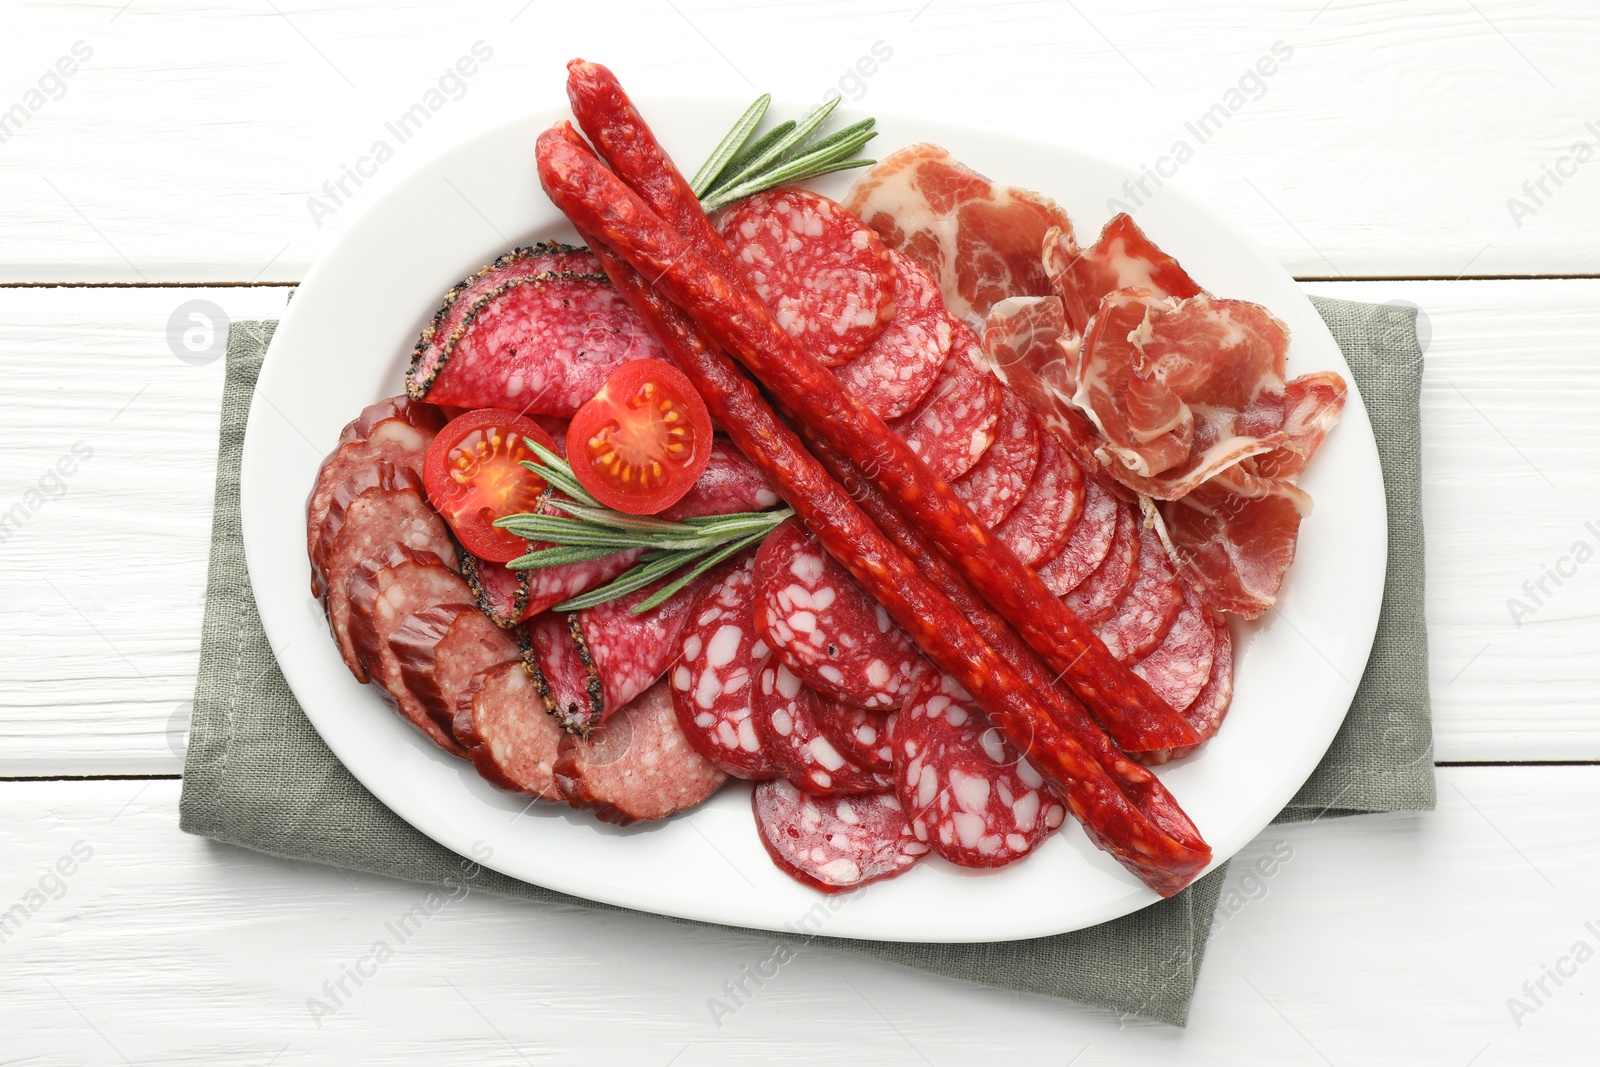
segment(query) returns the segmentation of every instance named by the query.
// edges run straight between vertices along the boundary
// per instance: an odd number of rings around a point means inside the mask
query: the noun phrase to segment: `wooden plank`
[[[208,299],[234,318],[275,313],[285,301],[283,290],[0,289],[0,367],[16,396],[0,429],[0,445],[12,461],[0,475],[0,501],[9,509],[80,439],[95,452],[20,532],[0,543],[0,637],[15,654],[0,657],[0,774],[174,773],[181,767],[182,707],[192,694],[204,586],[221,362],[195,367],[175,357],[166,331],[174,310],[191,300]],[[1600,300],[1600,280],[1435,283],[1339,283],[1313,286],[1320,293],[1372,300],[1406,299],[1425,308],[1431,336],[1424,390],[1424,498],[1428,544],[1429,619],[1438,758],[1446,760],[1600,760],[1600,726],[1591,710],[1600,664],[1593,604],[1600,566],[1583,566],[1517,626],[1506,603],[1584,537],[1600,544],[1584,523],[1600,519],[1594,472],[1600,469],[1600,372],[1590,355]]]
[[[1600,225],[1600,164],[1566,161],[1577,142],[1600,143],[1591,102],[1600,88],[1589,4],[1574,0],[1528,5],[1416,0],[1375,19],[1370,6],[1318,0],[1180,5],[1165,0],[900,4],[622,0],[607,7],[601,35],[584,5],[336,2],[307,0],[236,11],[160,0],[71,2],[12,5],[0,53],[8,78],[0,110],[21,106],[3,132],[7,166],[0,175],[0,281],[238,281],[300,278],[318,251],[391,181],[458,138],[537,107],[560,105],[563,58],[580,51],[611,63],[637,93],[724,95],[732,114],[760,88],[804,104],[837,89],[861,112],[932,114],[1067,142],[1135,169],[1150,166],[1245,227],[1300,276],[1453,276],[1600,272],[1600,249],[1571,237]],[[403,141],[388,126],[419,104],[425,116]],[[54,69],[63,56],[76,73],[58,82]],[[1513,196],[1533,212],[1514,218]]]
[[[488,1065],[540,1062],[768,1063],[858,1062],[920,1064],[978,1060],[999,1041],[1025,1061],[1142,1065],[1178,1055],[1184,1063],[1580,1063],[1592,1040],[1592,999],[1600,965],[1571,958],[1577,942],[1600,948],[1592,852],[1575,848],[1600,816],[1600,768],[1444,769],[1437,813],[1377,816],[1271,828],[1234,863],[1187,1031],[1118,1020],[1099,1010],[968,986],[809,945],[756,986],[743,976],[773,956],[770,939],[625,916],[531,906],[459,892],[400,941],[390,929],[428,896],[423,887],[270,858],[188,837],[176,831],[177,782],[0,783],[7,876],[0,908],[23,907],[0,936],[0,1014],[9,1058],[22,1062],[420,1063],[448,1053]],[[331,1014],[315,1019],[307,1002],[345,980]],[[749,995],[714,1019],[708,1001],[732,1002],[725,984],[745,980]],[[1569,975],[1529,995],[1548,965]],[[392,944],[392,959],[369,956],[380,939]],[[1531,1008],[1512,1018],[1508,997]],[[72,875],[50,877],[65,856]],[[345,974],[368,971],[359,987]]]

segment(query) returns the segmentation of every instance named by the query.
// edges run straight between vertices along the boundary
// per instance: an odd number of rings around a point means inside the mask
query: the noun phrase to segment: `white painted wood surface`
[[[603,9],[533,0],[238,4],[14,0],[0,28],[0,116],[19,103],[27,114],[0,126],[0,284],[178,283],[182,288],[0,288],[0,372],[8,401],[0,427],[0,515],[20,503],[30,514],[0,539],[0,776],[0,849],[0,916],[21,900],[30,914],[17,934],[0,927],[0,1063],[655,1062],[966,1062],[1000,1045],[1048,1063],[1571,1063],[1591,1060],[1597,963],[1546,979],[1581,939],[1600,951],[1593,826],[1600,815],[1600,633],[1593,608],[1600,566],[1563,564],[1581,541],[1600,548],[1599,283],[1600,265],[1600,159],[1526,193],[1580,139],[1600,145],[1594,14],[1581,0],[1225,3],[908,0],[902,3],[617,0]],[[209,301],[231,320],[281,313],[287,290],[215,284],[298,281],[320,247],[391,180],[452,140],[560,95],[560,61],[578,53],[613,64],[640,93],[722,93],[734,109],[761,88],[807,102],[835,85],[866,110],[934,110],[1071,142],[1130,164],[1154,163],[1278,40],[1293,52],[1173,179],[1259,237],[1314,293],[1421,306],[1431,333],[1422,398],[1431,657],[1438,759],[1492,764],[1441,770],[1440,811],[1270,829],[1241,859],[1255,861],[1287,841],[1294,858],[1263,883],[1231,882],[1255,898],[1221,920],[1186,1032],[1116,1020],[1087,1008],[987,991],[813,949],[718,1029],[704,1001],[766,949],[759,938],[708,934],[654,921],[549,911],[474,896],[451,905],[320,1029],[304,1003],[424,892],[417,887],[253,855],[179,834],[176,780],[71,780],[84,776],[177,774],[197,658],[222,365],[182,347],[190,301]],[[493,52],[425,127],[318,225],[307,205],[479,40]],[[81,840],[93,851],[54,900],[47,872]],[[847,71],[880,40],[893,56],[857,81]],[[81,40],[76,71],[59,84],[46,73]],[[1516,222],[1506,202],[1515,195],[1537,210]]]
[[[1271,828],[1236,861],[1224,899],[1233,901],[1208,948],[1188,1030],[1118,1020],[1104,1011],[974,987],[811,946],[732,1014],[714,1021],[706,1001],[773,950],[769,940],[579,910],[542,908],[472,894],[446,905],[328,1017],[314,1020],[306,1002],[358,961],[427,891],[415,885],[278,861],[176,832],[177,782],[0,783],[7,908],[81,840],[93,854],[0,948],[0,1024],[7,1063],[247,1064],[472,1062],[483,1067],[531,1063],[676,1064],[983,1063],[1001,1046],[1020,1064],[1438,1064],[1452,1067],[1587,1062],[1600,962],[1562,965],[1573,974],[1535,1005],[1522,988],[1583,941],[1600,948],[1600,906],[1592,892],[1593,854],[1582,849],[1600,805],[1600,767],[1443,769],[1439,811]],[[1519,1028],[1505,1002],[1513,996],[1532,1007]],[[1271,856],[1288,857],[1265,878],[1249,869]]]
[[[1181,138],[1195,151],[1174,180],[1239,222],[1302,276],[1590,273],[1600,268],[1595,242],[1572,239],[1600,225],[1600,160],[1577,166],[1536,203],[1521,190],[1580,141],[1599,142],[1592,6],[1583,0],[1363,3],[1323,0],[1187,5],[1164,0],[1045,2],[1038,0],[812,0],[754,3],[725,0],[613,0],[601,10],[549,0],[293,2],[227,5],[178,0],[10,0],[0,41],[0,108],[18,101],[79,40],[93,56],[0,147],[2,280],[238,281],[299,278],[318,250],[385,183],[449,140],[561,96],[562,61],[579,53],[614,65],[637,93],[725,93],[731,116],[761,89],[809,102],[837,85],[864,109],[934,111],[1071,143],[1132,165],[1156,166]],[[479,40],[494,53],[405,145],[385,130]],[[396,153],[331,216],[314,220],[306,202],[386,137]],[[1278,41],[1291,52],[1270,77],[1231,90]],[[1186,128],[1217,104],[1239,105],[1201,139]],[[879,40],[893,55],[866,79],[849,73]],[[1516,225],[1506,201],[1516,195],[1536,210]]]

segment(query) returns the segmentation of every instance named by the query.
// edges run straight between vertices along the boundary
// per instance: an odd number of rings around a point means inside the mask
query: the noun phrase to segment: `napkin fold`
[[[261,852],[422,883],[460,885],[461,858],[406,824],[355,780],[314,731],[281,674],[256,610],[243,551],[239,496],[241,451],[252,394],[275,324],[271,322],[238,322],[229,329],[202,651],[181,798],[182,830]],[[1322,762],[1277,822],[1370,812],[1431,809],[1435,801],[1424,615],[1418,400],[1422,361],[1413,308],[1312,298],[1349,362],[1373,424],[1385,476],[1389,529],[1388,576],[1375,644],[1348,717]],[[1092,928],[1050,937],[993,943],[927,944],[807,937],[797,939],[960,980],[1096,1005],[1119,1014],[1184,1025],[1225,875],[1223,867],[1171,899]],[[484,870],[472,880],[478,891],[535,902],[618,910]],[[747,931],[764,943],[794,935]]]

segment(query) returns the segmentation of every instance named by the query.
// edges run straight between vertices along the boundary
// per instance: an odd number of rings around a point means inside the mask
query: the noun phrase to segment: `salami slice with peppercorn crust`
[[[895,265],[895,301],[897,309],[894,318],[861,355],[835,370],[837,378],[869,408],[885,420],[900,417],[917,404],[933,387],[952,342],[952,326],[936,283],[916,262],[896,252],[889,253]]]
[[[574,632],[579,635],[601,683],[602,705],[596,721],[601,721],[655,683],[666,671],[679,652],[679,636],[689,618],[691,603],[700,586],[694,583],[655,608],[636,614],[632,609],[657,591],[670,577],[617,599],[575,612]]]
[[[908,692],[919,657],[911,642],[886,613],[820,545],[798,520],[791,518],[766,537],[757,556],[754,619],[758,631],[777,657],[797,676],[822,694],[855,706],[888,710],[900,706]]]
[[[583,733],[599,721],[604,704],[602,683],[588,650],[575,628],[576,616],[561,613],[547,613],[536,617],[528,625],[523,646],[523,661],[549,712],[565,731]]]
[[[680,731],[668,687],[664,683],[651,687],[586,737],[564,735],[554,770],[554,778],[563,798],[575,807],[591,811],[602,821],[624,826],[640,820],[657,820],[704,803],[727,779],[726,775],[697,753]]]
[[[900,802],[891,793],[823,798],[805,793],[783,779],[759,783],[753,792],[752,804],[761,840],[775,864],[793,878],[824,893],[841,892],[904,873],[927,853],[928,846],[914,839]]]
[[[564,732],[546,710],[534,682],[519,663],[497,666],[475,676],[459,698],[452,728],[482,777],[501,788],[550,800],[562,799],[553,774]]]
[[[658,343],[585,252],[520,250],[452,293],[416,346],[406,377],[407,393],[416,399],[465,408],[498,408],[529,415],[571,416],[584,402],[593,397],[611,371],[629,360],[662,356]]]
[[[837,367],[863,354],[896,315],[894,262],[878,235],[833,201],[812,192],[791,188],[758,193],[727,208],[714,221],[740,269],[783,329],[825,366]]]
[[[822,728],[823,705],[828,700],[806,685],[781,663],[769,663],[760,673],[753,699],[753,717],[762,747],[786,779],[805,791],[819,795],[839,795],[883,792],[893,787],[890,779],[846,757],[833,744]]]
[[[1065,818],[1066,808],[1044,784],[1043,776],[1010,745],[954,679],[933,671],[925,673],[898,717],[894,740],[896,791],[915,836],[945,858],[961,866],[981,868],[1001,867],[1032,852]]]
[[[462,571],[481,610],[502,628],[512,628],[557,604],[610,582],[632,567],[643,550],[631,549],[598,558],[539,569],[515,571],[501,564],[479,559],[466,552],[462,557]]]
[[[731,776],[758,780],[778,776],[779,769],[762,747],[752,715],[755,690],[760,673],[771,657],[770,649],[756,629],[753,618],[755,551],[746,551],[733,566],[726,568],[695,596],[678,645],[678,659],[669,671],[674,707],[686,738],[700,754]]]

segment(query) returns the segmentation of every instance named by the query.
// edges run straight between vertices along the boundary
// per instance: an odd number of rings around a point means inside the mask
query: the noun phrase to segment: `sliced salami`
[[[603,687],[588,650],[578,634],[575,615],[563,613],[547,613],[536,617],[528,624],[523,646],[524,664],[545,702],[547,710],[566,731],[583,733],[599,719],[603,704]]]
[[[1216,648],[1216,632],[1201,601],[1188,587],[1182,587],[1183,603],[1162,643],[1133,666],[1134,673],[1145,679],[1164,700],[1175,709],[1185,709],[1192,704],[1209,679]]]
[[[714,225],[727,242],[737,263],[783,329],[826,366],[837,367],[862,354],[896,315],[894,265],[880,237],[849,212],[825,197],[800,189],[781,189],[751,196],[720,213]]]
[[[895,268],[894,300],[897,309],[894,318],[863,353],[837,369],[836,375],[845,387],[883,419],[894,419],[913,408],[933,387],[952,342],[952,326],[936,282],[915,261],[897,252],[889,253]]]
[[[412,466],[384,461],[371,463],[361,462],[342,463],[337,469],[346,472],[343,478],[328,494],[319,525],[308,533],[312,538],[310,553],[313,592],[321,597],[326,595],[328,558],[333,543],[344,523],[349,506],[362,494],[372,489],[393,490],[409,489],[426,495],[422,479]],[[364,442],[353,442],[346,447],[361,449],[365,447]]]
[[[1209,620],[1213,630],[1215,641],[1210,674],[1203,688],[1182,714],[1200,737],[1202,744],[1216,734],[1230,705],[1233,687],[1233,650],[1231,633],[1225,618],[1220,615],[1211,615]],[[1197,744],[1185,747],[1133,754],[1142,764],[1157,765],[1189,755],[1201,746]]]
[[[495,407],[523,413],[569,417],[595,394],[613,369],[631,359],[663,357],[659,343],[603,274],[586,271],[514,273],[472,298],[448,335],[423,334],[406,376],[408,394],[434,403],[469,408]]]
[[[993,529],[1001,524],[1020,503],[1033,481],[1041,456],[1041,432],[1031,411],[1009,390],[1003,396],[994,441],[972,469],[952,483],[952,487],[985,525]]]
[[[498,787],[551,800],[562,799],[552,774],[564,734],[546,710],[534,682],[518,663],[497,666],[475,676],[459,698],[452,728],[482,777]]]
[[[425,451],[445,419],[433,405],[417,403],[402,395],[372,404],[342,430],[338,448],[323,461],[307,505],[307,540],[312,569],[312,594],[320,598],[326,597],[325,550],[332,537],[326,533],[326,521],[336,493],[356,475],[385,463],[406,470],[420,482],[420,470]]]
[[[1067,542],[1084,501],[1084,473],[1053,433],[1041,436],[1040,456],[1030,487],[1011,513],[994,531],[995,537],[1009,547],[1025,565],[1031,565],[1057,554]]]
[[[952,344],[933,386],[915,409],[890,425],[933,472],[946,481],[952,481],[971,470],[995,439],[1002,397],[1002,384],[988,370],[976,337],[966,326],[952,319]]]
[[[680,634],[689,618],[693,598],[700,588],[695,584],[647,612],[634,614],[632,608],[649,597],[670,579],[664,580],[622,597],[575,613],[574,632],[578,635],[601,682],[602,704],[595,722],[602,721],[658,681],[678,654]]]
[[[884,792],[893,787],[890,779],[844,756],[822,729],[823,705],[828,700],[806,685],[781,663],[770,663],[761,671],[753,701],[753,719],[763,748],[785,778],[805,791],[818,795],[841,795]]]
[[[776,865],[798,881],[827,894],[839,892],[905,873],[929,850],[913,836],[899,801],[891,794],[821,798],[803,792],[780,778],[758,784],[753,793],[752,803],[761,840]]]
[[[755,552],[751,551],[718,575],[695,597],[679,642],[679,657],[669,674],[678,722],[691,746],[720,769],[735,777],[760,780],[777,776],[779,769],[763,750],[752,717],[753,696],[760,673],[772,654],[753,623]]]
[[[819,706],[818,724],[824,736],[848,759],[871,771],[883,774],[891,774],[893,757],[892,738],[898,712],[883,713],[845,705],[835,701],[823,700]]]
[[[1073,590],[1100,566],[1110,549],[1116,532],[1119,509],[1117,497],[1097,478],[1085,477],[1085,501],[1066,543],[1056,555],[1038,566],[1038,572],[1049,589],[1058,596],[1063,596]]]
[[[685,496],[656,516],[667,521],[679,521],[689,518],[766,510],[779,503],[778,495],[762,473],[720,433],[713,440],[711,453],[706,469]]]
[[[471,587],[480,609],[502,628],[510,628],[545,611],[554,605],[612,581],[634,564],[642,550],[632,549],[595,559],[528,571],[513,571],[501,564],[484,561],[463,552],[461,572]]]
[[[728,777],[694,750],[679,728],[668,686],[663,683],[651,687],[586,737],[564,735],[553,774],[563,797],[575,807],[592,811],[600,820],[623,826],[640,820],[657,820],[701,804],[725,782]]]
[[[1045,786],[1043,777],[1006,741],[954,678],[928,670],[898,716],[894,739],[896,791],[915,837],[952,862],[965,867],[988,868],[1003,866],[1032,852],[1065,818],[1065,806]]]
[[[447,604],[432,607],[406,618],[387,641],[399,664],[403,683],[441,727],[451,729],[459,700],[475,676],[501,664],[520,662],[520,647],[516,639],[497,627],[471,604]]]
[[[366,682],[369,677],[357,654],[352,637],[348,578],[367,560],[378,557],[397,545],[429,553],[449,564],[455,560],[455,545],[446,525],[417,488],[387,489],[375,487],[358,496],[345,510],[343,523],[326,554],[328,582],[326,608],[331,631],[340,647],[341,656],[358,681]]]
[[[1139,520],[1133,506],[1117,500],[1114,528],[1115,533],[1105,557],[1094,571],[1063,598],[1067,606],[1088,625],[1095,626],[1106,620],[1135,579],[1139,554]]]
[[[350,633],[359,660],[392,707],[447,752],[464,757],[465,752],[452,735],[430,716],[423,704],[404,684],[399,660],[387,640],[409,616],[439,605],[458,604],[470,607],[468,589],[459,576],[431,553],[421,553],[393,544],[383,556],[367,561],[345,581],[350,602]]]
[[[1118,600],[1108,618],[1095,629],[1111,654],[1124,663],[1131,663],[1149,653],[1161,643],[1183,604],[1182,589],[1158,536],[1150,529],[1140,529],[1136,575],[1133,581]]]
[[[789,519],[766,537],[757,556],[754,619],[758,632],[781,661],[802,680],[825,695],[853,706],[883,709],[899,707],[908,692],[919,657],[913,645],[888,615],[819,544],[797,519]]]

